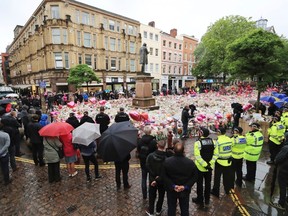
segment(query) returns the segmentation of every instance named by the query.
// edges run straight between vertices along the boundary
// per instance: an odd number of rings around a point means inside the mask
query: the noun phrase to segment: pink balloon
[[[103,100],[99,101],[99,104],[102,106],[106,104],[106,100]]]
[[[96,103],[96,99],[95,98],[91,98],[88,100],[92,103]]]
[[[70,101],[72,102],[67,103],[67,105],[69,108],[73,108],[75,105],[74,101]]]

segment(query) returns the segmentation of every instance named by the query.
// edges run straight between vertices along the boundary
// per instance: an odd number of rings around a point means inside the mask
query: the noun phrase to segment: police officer
[[[124,108],[122,107],[121,107],[115,117],[115,122],[118,122],[129,121],[130,119],[128,114],[124,112]]]
[[[243,180],[253,182],[255,181],[256,170],[257,166],[257,162],[260,156],[264,141],[264,139],[263,134],[259,131],[260,127],[261,126],[257,123],[253,123],[249,126],[251,130],[247,133],[246,134],[247,145],[244,151],[244,157],[243,157],[246,161],[247,172],[246,176],[243,176]]]
[[[265,162],[270,165],[273,164],[274,164],[274,160],[277,154],[281,149],[283,145],[285,131],[285,127],[284,126],[280,120],[280,118],[276,116],[275,115],[272,119],[271,125],[269,129],[268,130],[269,140],[268,142],[270,154],[270,159],[272,160]]]
[[[283,110],[282,116],[281,117],[281,121],[283,125],[284,125],[286,130],[285,134],[286,142],[288,141],[288,107],[284,107]]]
[[[194,147],[195,163],[197,167],[198,171],[197,186],[197,197],[191,199],[194,203],[199,204],[200,207],[204,207],[203,190],[203,178],[205,181],[205,193],[204,191],[205,205],[209,205],[210,200],[211,184],[212,169],[214,168],[215,163],[218,156],[218,148],[216,147],[216,143],[212,139],[208,137],[209,135],[209,131],[207,128],[201,127],[198,132],[199,138],[199,140],[194,143]]]
[[[243,129],[240,127],[235,127],[233,132],[234,132],[232,139],[232,144],[233,142],[232,149],[232,167],[234,171],[236,174],[236,185],[240,187],[242,187],[242,178],[243,174],[242,169],[244,152],[247,142],[246,137],[242,135]]]
[[[232,163],[232,140],[226,134],[226,129],[222,127],[220,127],[217,132],[218,132],[218,138],[216,142],[219,154],[218,158],[216,161],[215,166],[214,181],[214,185],[211,194],[219,198],[220,186],[220,182],[221,176],[223,173],[223,181],[224,189],[226,194],[229,194],[230,188],[231,190],[234,186],[234,182],[230,180],[233,178],[231,165]]]
[[[97,114],[95,118],[95,122],[100,125],[100,132],[101,134],[106,130],[108,129],[108,126],[110,122],[110,117],[105,113],[104,112],[105,109],[102,105],[100,108],[100,113]]]

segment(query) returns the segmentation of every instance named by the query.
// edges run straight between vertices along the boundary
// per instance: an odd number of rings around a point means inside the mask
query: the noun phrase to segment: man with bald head
[[[191,189],[197,179],[197,169],[193,161],[184,156],[184,145],[181,143],[176,143],[174,149],[174,155],[166,159],[163,165],[163,177],[165,188],[167,192],[168,212],[168,216],[176,216],[176,209],[177,201],[178,199],[181,211],[181,216],[189,216],[189,200]]]

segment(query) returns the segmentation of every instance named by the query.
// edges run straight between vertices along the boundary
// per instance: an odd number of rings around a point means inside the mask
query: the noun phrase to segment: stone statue
[[[149,53],[146,46],[146,43],[143,43],[143,45],[140,49],[140,64],[142,65],[141,68],[141,73],[144,73],[145,71],[145,65],[148,64],[148,55]]]

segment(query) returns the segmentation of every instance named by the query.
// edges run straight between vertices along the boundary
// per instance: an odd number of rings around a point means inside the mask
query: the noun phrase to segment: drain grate
[[[268,216],[267,214],[261,211],[255,209],[246,205],[243,205],[243,206],[251,216]],[[243,213],[240,212],[238,208],[235,208],[235,209],[232,216],[243,216]]]
[[[70,206],[65,210],[69,213],[67,214],[70,214],[77,210],[77,206],[76,205],[72,205]]]

